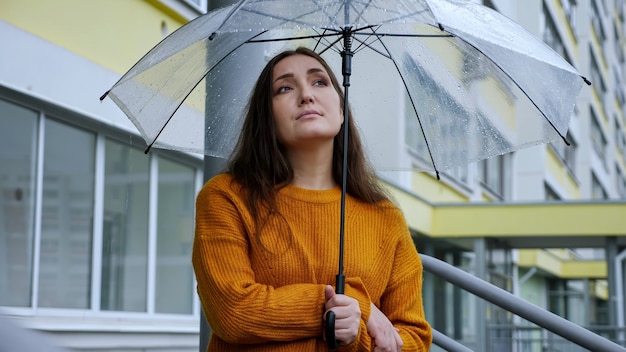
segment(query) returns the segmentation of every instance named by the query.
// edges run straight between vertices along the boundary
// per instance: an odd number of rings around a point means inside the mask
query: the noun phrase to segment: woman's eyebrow
[[[320,72],[325,73],[325,71],[323,69],[319,68],[312,68],[307,71],[307,74],[319,73]]]
[[[325,71],[324,69],[315,67],[308,70],[307,69],[307,74],[313,74],[321,72],[321,73],[325,73]],[[287,78],[293,78],[295,74],[291,73],[286,73],[277,77],[273,82],[279,81],[279,80]]]
[[[292,73],[286,73],[282,75],[281,75],[274,80],[273,82],[275,82],[285,78],[290,78],[294,77],[294,74]]]

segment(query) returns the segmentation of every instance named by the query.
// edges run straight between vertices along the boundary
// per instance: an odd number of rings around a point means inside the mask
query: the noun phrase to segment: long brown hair
[[[226,172],[231,174],[234,181],[240,184],[248,194],[247,205],[257,222],[259,214],[259,205],[265,205],[270,212],[276,212],[275,197],[277,191],[291,182],[294,176],[293,169],[286,156],[286,148],[278,142],[272,107],[272,79],[274,66],[284,58],[298,54],[309,56],[320,62],[329,75],[333,85],[340,97],[341,108],[344,105],[345,97],[337,79],[329,66],[323,58],[308,48],[302,47],[282,52],[274,57],[266,64],[257,81],[251,95],[244,124],[235,149],[227,165]],[[364,202],[373,204],[389,199],[386,192],[378,182],[373,169],[365,157],[363,147],[350,110],[349,119],[347,193]],[[344,123],[334,139],[332,175],[337,185],[342,183],[342,167],[344,128]]]

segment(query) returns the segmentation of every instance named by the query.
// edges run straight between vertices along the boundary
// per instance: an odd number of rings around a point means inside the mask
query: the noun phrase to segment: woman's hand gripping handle
[[[330,350],[335,350],[339,347],[339,342],[336,338],[335,333],[335,324],[336,316],[334,311],[328,310],[325,315],[325,338],[328,346]],[[345,290],[345,276],[342,274],[338,274],[336,277],[336,287],[335,294],[344,294]],[[325,294],[326,300],[327,301],[334,295],[332,291],[327,286]]]

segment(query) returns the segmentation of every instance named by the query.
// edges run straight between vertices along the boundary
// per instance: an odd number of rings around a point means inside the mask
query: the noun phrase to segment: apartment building
[[[202,159],[180,153],[157,151],[144,155],[144,144],[124,115],[111,101],[100,102],[99,97],[151,47],[182,24],[202,13],[206,5],[196,1],[9,1],[0,1],[0,34],[2,45],[0,63],[0,169],[0,309],[21,325],[46,332],[57,344],[77,350],[122,351],[197,351],[200,313],[190,261],[195,195],[202,183]]]
[[[616,230],[610,237],[600,224],[620,222],[620,212],[600,220],[594,208],[606,205],[620,208],[626,198],[624,172],[626,164],[624,98],[625,79],[624,52],[626,47],[624,23],[624,2],[608,0],[534,0],[528,1],[492,0],[482,2],[516,21],[559,53],[592,82],[592,86],[583,88],[574,111],[567,139],[571,146],[560,141],[519,151],[482,162],[449,175],[453,181],[443,185],[434,185],[427,175],[418,176],[421,180],[413,189],[430,189],[433,194],[421,193],[434,202],[469,202],[474,205],[487,203],[499,214],[490,220],[496,222],[515,222],[516,229],[510,232],[503,226],[497,230],[484,233],[486,239],[467,243],[448,238],[446,242],[459,244],[455,249],[434,250],[436,255],[462,265],[494,284],[513,292],[527,300],[609,337],[615,337],[616,332],[606,327],[617,325],[617,307],[610,305],[620,291],[614,272],[615,254],[624,249],[623,230]],[[467,312],[473,310],[458,303],[433,314],[442,331],[476,346],[478,350],[508,350],[512,348],[537,352],[547,346],[569,350],[574,348],[530,324],[500,311],[495,307],[488,307],[484,317],[489,321],[486,331],[468,328],[465,324],[477,324],[483,316],[479,310],[473,311],[478,320],[467,318]],[[523,222],[516,219],[524,212],[519,208],[511,209],[511,216],[504,215],[511,204],[522,204],[540,214],[550,208],[554,217],[550,220],[533,214]],[[476,233],[487,227],[478,225],[479,220],[469,208],[464,208],[465,231]],[[598,224],[581,237],[566,232],[585,224]],[[463,294],[449,287],[444,291],[456,303]],[[573,204],[590,206],[577,216],[569,205]],[[551,226],[560,227],[560,236],[550,236]],[[545,222],[540,230],[530,229],[535,222]],[[480,344],[480,336],[488,336],[489,343]],[[468,297],[459,300],[463,302],[473,299]],[[568,221],[575,225],[566,229]]]

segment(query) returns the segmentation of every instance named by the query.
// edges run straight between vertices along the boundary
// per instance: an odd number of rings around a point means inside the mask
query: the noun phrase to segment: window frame
[[[33,249],[31,275],[31,286],[30,303],[25,306],[0,306],[6,312],[19,316],[48,316],[65,317],[78,316],[96,319],[104,318],[123,319],[144,319],[148,316],[166,324],[173,319],[180,322],[185,321],[195,325],[201,313],[199,301],[195,291],[195,276],[194,280],[191,300],[192,310],[191,314],[161,314],[148,310],[144,312],[102,310],[99,293],[102,249],[102,218],[104,178],[104,146],[107,139],[121,143],[126,146],[138,147],[145,151],[145,143],[140,136],[102,123],[65,107],[61,107],[51,102],[46,102],[23,93],[0,87],[0,100],[38,112],[37,132],[34,137],[38,145],[34,191],[38,193],[35,198]],[[91,233],[91,265],[88,289],[91,293],[88,307],[84,309],[39,307],[38,302],[38,279],[41,231],[41,205],[43,154],[43,130],[41,126],[48,119],[57,121],[74,128],[92,133],[96,136],[94,157],[95,161],[94,193],[93,226]],[[197,156],[174,151],[154,150],[147,156],[152,159],[165,158],[189,167],[193,170],[194,196],[203,185],[203,160]],[[193,269],[190,261],[189,267],[193,277]],[[155,293],[147,292],[148,299]],[[144,327],[149,330],[150,325]]]

